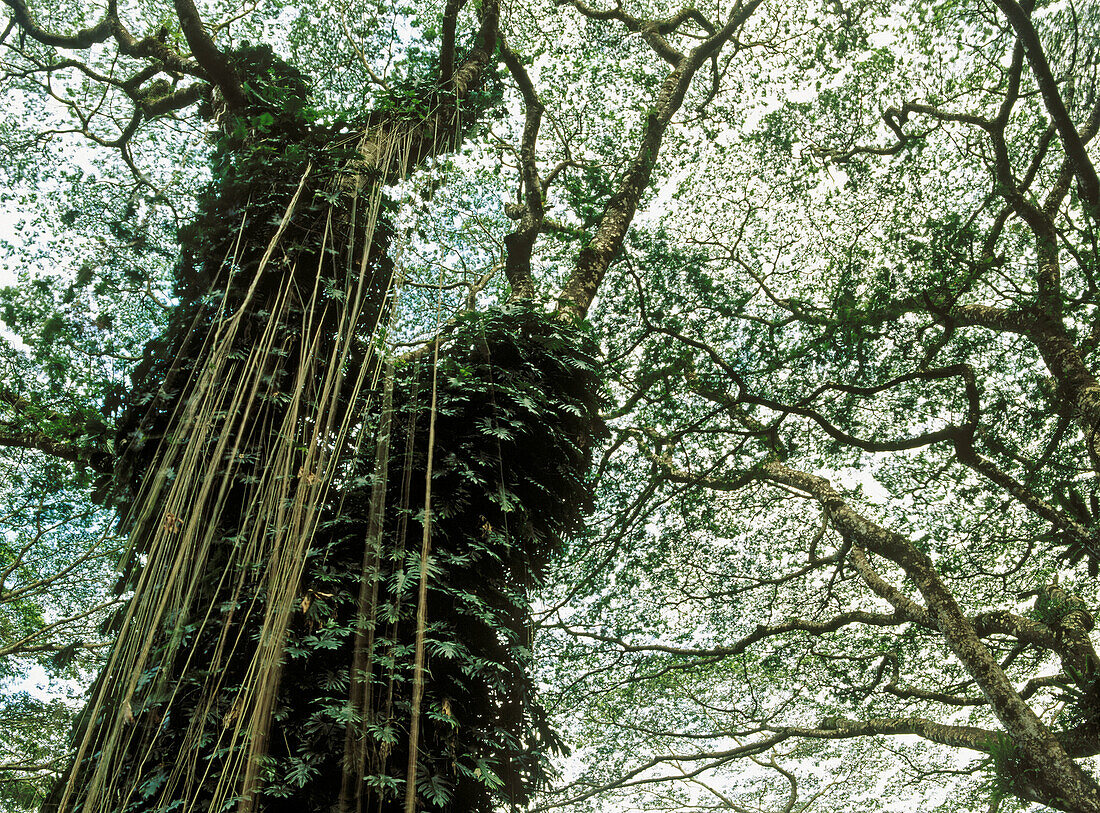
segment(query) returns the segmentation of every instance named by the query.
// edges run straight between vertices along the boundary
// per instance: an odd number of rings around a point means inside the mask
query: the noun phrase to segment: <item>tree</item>
[[[431,273],[411,276],[409,331],[435,333],[425,286],[457,291],[448,312],[508,299],[551,303],[562,318],[592,317],[601,335],[618,405],[608,414],[617,433],[598,468],[608,527],[560,560],[561,584],[603,585],[586,604],[575,587],[558,586],[542,622],[560,667],[558,720],[599,722],[603,764],[545,804],[583,805],[617,789],[665,787],[664,764],[691,780],[671,797],[697,788],[715,806],[738,809],[741,780],[714,776],[750,757],[774,771],[791,810],[808,782],[811,801],[831,785],[794,756],[821,754],[820,745],[905,734],[986,756],[994,793],[1067,810],[1097,810],[1100,800],[1086,763],[1095,753],[1095,654],[1088,636],[1095,599],[1092,476],[1096,473],[1094,345],[1096,173],[1088,151],[1097,123],[1093,9],[945,3],[913,10],[910,20],[871,3],[822,9],[747,2],[728,8],[595,8],[577,0],[554,12],[454,4],[432,11],[362,7],[332,12],[343,36],[317,35],[318,18],[290,7],[206,14],[180,0],[166,20],[156,9],[107,7],[75,33],[17,0],[9,0],[9,81],[57,98],[81,135],[117,150],[149,205],[172,199],[156,157],[186,156],[188,110],[205,99],[223,134],[212,165],[219,208],[260,170],[253,145],[290,144],[280,112],[303,94],[256,82],[229,45],[276,20],[291,30],[279,51],[317,77],[315,107],[300,143],[313,147],[285,161],[260,225],[236,265],[263,267],[307,180],[289,167],[354,133],[361,155],[351,177],[387,176],[371,126],[403,138],[410,167],[434,156],[402,221],[416,224],[399,243]],[[464,123],[456,111],[476,87],[487,87],[498,59],[504,70],[505,117],[445,159]],[[178,313],[203,319],[207,247],[183,258]],[[153,350],[131,398],[154,392],[168,362]],[[175,532],[177,514],[152,513],[163,537]],[[7,445],[47,446],[14,428]],[[963,770],[918,751],[934,771]],[[166,346],[185,347],[178,317]],[[350,197],[326,187],[334,213]],[[397,250],[388,237],[371,262]],[[315,765],[297,763],[303,787]],[[883,759],[879,738],[863,757]],[[429,781],[421,798],[443,801]]]
[[[825,758],[823,743],[874,738],[857,757],[871,764],[891,748],[910,761],[897,782],[978,776],[983,792],[1072,811],[1095,808],[1096,657],[1090,634],[1096,601],[1094,368],[1095,224],[1089,144],[1099,123],[1088,12],[1025,9],[1000,2],[991,8],[935,7],[916,24],[852,19],[828,47],[862,51],[847,76],[813,75],[823,90],[808,102],[792,100],[765,115],[756,143],[712,146],[699,161],[743,168],[729,187],[713,186],[709,206],[639,244],[626,260],[635,279],[621,288],[622,340],[610,353],[621,360],[624,386],[619,449],[606,465],[624,493],[604,541],[588,564],[593,576],[616,561],[607,596],[580,611],[563,597],[549,620],[564,633],[562,658],[580,658],[590,671],[564,685],[563,704],[599,697],[591,718],[618,731],[617,758],[558,803],[578,805],[599,793],[685,777],[704,781],[701,804],[738,809],[753,783],[742,771],[746,759],[764,760],[754,789],[777,806],[795,810],[836,781],[794,756]],[[943,58],[935,73],[919,72],[927,44],[955,29],[982,60]],[[646,595],[646,611],[633,615],[620,594],[632,588]],[[877,129],[863,100],[874,92],[885,107]],[[941,748],[885,743],[906,734]],[[833,786],[829,807],[842,806],[844,790]],[[632,441],[650,469],[641,479]],[[915,68],[892,70],[902,57]]]
[[[575,526],[586,501],[581,483],[597,433],[593,368],[579,333],[558,325],[584,316],[649,183],[662,137],[699,68],[732,38],[759,3],[752,2],[713,22],[697,14],[678,14],[646,37],[671,66],[642,125],[639,144],[563,285],[555,320],[518,304],[502,310],[513,334],[500,342],[486,318],[451,338],[445,362],[432,364],[430,413],[416,409],[419,374],[388,375],[381,412],[372,413],[366,374],[382,365],[371,328],[390,318],[392,218],[382,200],[382,186],[452,147],[486,103],[477,97],[499,52],[527,106],[521,171],[525,192],[502,264],[515,301],[532,299],[531,251],[544,221],[544,188],[533,153],[543,108],[520,60],[504,41],[493,2],[476,8],[469,51],[455,52],[462,2],[441,9],[441,44],[427,78],[410,48],[407,73],[386,81],[362,64],[382,92],[348,120],[311,106],[309,79],[263,47],[218,48],[192,3],[176,3],[179,43],[168,25],[136,38],[115,6],[76,34],[56,34],[16,1],[9,31],[19,30],[16,77],[39,81],[77,119],[79,134],[115,149],[140,182],[162,195],[133,157],[141,123],[198,103],[217,126],[211,181],[184,239],[174,290],[179,300],[163,337],[148,344],[121,416],[112,489],[130,534],[123,585],[134,592],[118,621],[119,637],[76,728],[74,765],[46,802],[50,809],[154,809],[186,803],[207,807],[391,805],[411,811],[418,804],[488,810],[498,796],[521,805],[543,773],[538,757],[553,740],[530,701],[522,643],[528,590],[538,581],[542,560]],[[421,497],[410,485],[422,469],[424,480],[418,607],[409,615],[408,513]],[[403,483],[387,490],[388,446],[403,413],[409,412]],[[396,712],[408,720],[408,769],[402,778],[388,768]],[[379,436],[374,473],[357,459],[358,434],[375,422]],[[302,680],[319,666],[333,666],[320,690],[302,698]],[[685,54],[668,40],[687,24],[704,32]],[[112,71],[90,61],[105,43],[111,57],[137,60]],[[365,530],[368,541],[359,574],[345,560]],[[439,657],[426,678],[425,645],[462,667],[449,670]],[[427,463],[416,457],[420,415],[427,421]],[[37,47],[90,52],[89,60],[59,59]],[[516,466],[521,438],[527,449],[545,448],[534,461]],[[430,561],[429,519],[446,543]],[[89,87],[111,98],[106,107],[85,107]],[[350,683],[351,698],[337,706],[326,693]],[[460,421],[435,444],[436,419]],[[478,378],[491,384],[481,402],[470,395]],[[359,497],[370,503],[357,518],[344,508]],[[474,418],[483,450],[462,433]],[[397,667],[412,646],[412,677]],[[440,510],[430,513],[432,486],[438,481]],[[488,561],[500,562],[501,575],[485,578]],[[53,93],[68,70],[78,80]],[[333,665],[325,650],[339,650],[343,662]],[[13,431],[8,446],[32,442]],[[359,582],[358,611],[348,605]]]
[[[0,755],[0,786],[5,808],[21,809],[34,803],[64,769],[65,740],[73,701],[82,695],[78,687],[87,682],[99,664],[99,654],[109,643],[97,628],[108,610],[118,603],[109,591],[119,540],[102,527],[107,520],[103,511],[86,509],[87,494],[78,490],[58,488],[66,476],[35,464],[32,453],[25,453],[5,470],[6,480],[24,492],[19,497],[13,487],[6,495],[4,525],[9,529],[0,545],[0,679],[6,687],[0,705],[0,726],[6,734]],[[33,683],[44,679],[66,688],[47,699],[34,689]],[[37,495],[34,502],[28,502],[28,495]]]

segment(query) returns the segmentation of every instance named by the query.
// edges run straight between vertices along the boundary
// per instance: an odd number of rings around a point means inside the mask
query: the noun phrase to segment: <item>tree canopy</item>
[[[201,297],[224,257],[211,254],[244,220],[210,217],[211,188],[253,206],[248,179],[280,167],[295,181],[257,204],[275,228],[315,150],[344,143],[385,187],[386,255],[405,277],[386,351],[423,357],[443,325],[522,300],[568,324],[583,319],[598,345],[608,439],[593,434],[595,513],[554,558],[533,606],[535,680],[554,735],[573,750],[528,805],[535,810],[1055,809],[1100,811],[1100,662],[1091,637],[1100,593],[1100,419],[1096,135],[1100,122],[1100,9],[1093,3],[993,0],[789,3],[784,0],[509,3],[232,3],[10,1],[0,47],[4,108],[4,263],[20,280],[0,292],[5,379],[0,386],[0,444],[6,449],[5,536],[0,541],[0,707],[58,733],[64,706],[24,694],[29,665],[84,682],[108,639],[84,623],[115,602],[104,564],[118,547],[103,502],[120,450],[113,439],[135,368],[152,393],[165,365],[152,338]],[[59,744],[44,750],[23,733],[0,767],[9,804],[32,810],[66,759]],[[380,170],[371,130],[385,127],[407,143],[404,171]]]

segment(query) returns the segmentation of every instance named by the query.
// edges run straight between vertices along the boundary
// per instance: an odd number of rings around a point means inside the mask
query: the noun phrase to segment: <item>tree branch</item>
[[[1066,108],[1048,62],[1041,42],[1028,13],[1014,0],[993,0],[994,4],[1002,11],[1022,45],[1042,95],[1044,103],[1055,125],[1067,156],[1072,163],[1077,177],[1079,194],[1095,216],[1100,208],[1100,182],[1095,168],[1085,149],[1083,141]]]
[[[544,108],[524,67],[502,36],[498,45],[501,58],[519,88],[524,102],[525,120],[520,149],[519,161],[523,202],[516,230],[504,237],[506,249],[505,273],[511,287],[513,300],[532,299],[535,292],[531,264],[531,255],[545,217],[542,183],[539,176],[536,158],[536,146]]]
[[[202,68],[205,78],[217,85],[231,110],[238,111],[244,109],[245,103],[241,81],[232,64],[216,46],[206,29],[197,9],[192,0],[172,0],[183,33],[196,60]]]
[[[49,32],[39,26],[32,16],[24,0],[3,0],[12,10],[14,19],[21,29],[32,39],[45,45],[63,49],[82,50],[104,42],[112,36],[113,28],[116,19],[112,6],[107,12],[102,20],[95,25],[67,35]]]
[[[1100,787],[1071,759],[1055,736],[1020,697],[959,607],[954,597],[943,582],[928,555],[916,549],[909,540],[874,523],[853,510],[825,478],[792,469],[777,461],[768,461],[761,466],[762,475],[767,479],[803,491],[821,503],[838,529],[869,550],[901,567],[916,585],[946,642],[990,702],[990,706],[1005,729],[1021,757],[1038,776],[1033,785],[1047,799],[1046,803],[1062,807],[1057,801],[1069,796],[1077,810],[1100,813]]]
[[[679,109],[698,68],[727,43],[757,9],[762,0],[750,0],[736,5],[724,26],[706,39],[686,56],[679,58],[674,68],[665,78],[646,119],[645,129],[639,148],[606,206],[594,236],[578,255],[573,270],[564,285],[558,299],[557,312],[564,317],[578,319],[584,317],[596,294],[610,264],[620,250],[634,215],[651,178],[666,130],[673,116]]]

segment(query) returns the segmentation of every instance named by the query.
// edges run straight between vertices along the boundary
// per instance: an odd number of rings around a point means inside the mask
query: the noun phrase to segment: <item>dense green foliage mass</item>
[[[384,534],[369,571],[363,569],[375,460],[342,448],[331,453],[353,455],[334,481],[300,578],[300,614],[291,622],[262,779],[263,810],[328,810],[337,802],[347,758],[343,747],[351,726],[368,740],[362,795],[385,810],[401,810],[407,758],[421,524],[424,519],[428,424],[435,412],[433,533],[427,608],[427,674],[417,784],[419,798],[431,809],[490,811],[502,801],[521,806],[547,778],[547,751],[562,747],[537,704],[531,674],[530,599],[566,535],[579,533],[592,502],[588,477],[593,445],[604,433],[598,416],[600,379],[592,338],[525,303],[459,319],[440,350],[439,365],[404,363],[394,377],[393,446]],[[394,265],[386,254],[392,232],[384,206],[370,229],[332,218],[332,204],[352,189],[381,182],[378,169],[353,175],[356,139],[310,129],[304,78],[260,48],[236,55],[250,105],[221,124],[227,131],[212,153],[212,179],[194,224],[183,230],[176,307],[165,333],[147,345],[120,418],[114,499],[126,521],[147,508],[149,482],[185,476],[162,462],[173,447],[201,445],[202,465],[227,472],[217,537],[200,563],[197,592],[186,600],[190,617],[170,618],[149,667],[136,681],[136,695],[84,712],[78,733],[123,716],[129,744],[115,767],[130,777],[124,789],[89,804],[127,811],[158,810],[171,803],[182,753],[193,774],[180,801],[218,806],[221,776],[234,751],[216,733],[238,716],[250,662],[219,655],[226,640],[252,639],[267,598],[261,574],[243,575],[244,587],[225,575],[254,564],[239,559],[274,430],[301,378],[342,334],[353,333],[345,383],[350,395],[337,397],[332,424],[379,406],[377,392],[350,389],[357,368],[379,364],[370,329],[384,316]],[[181,420],[191,402],[205,396],[197,382],[217,368],[222,390],[248,380],[256,363],[262,366],[258,404],[240,426],[229,414],[223,430],[194,441],[203,427]],[[364,624],[370,628],[367,713],[348,707],[355,633]],[[210,369],[214,335],[239,311],[243,316],[224,365]],[[137,588],[149,550],[136,530],[122,590]],[[347,279],[367,275],[356,323],[346,325]],[[94,755],[71,774],[78,807],[96,759]],[[159,531],[180,532],[185,521],[160,507]],[[359,596],[364,579],[376,594],[365,620]]]
[[[547,753],[564,748],[538,704],[531,675],[530,601],[564,536],[581,532],[592,498],[587,477],[594,443],[604,434],[597,414],[601,378],[590,338],[527,306],[512,306],[463,320],[440,348],[433,477],[432,550],[427,610],[427,687],[424,702],[418,793],[427,809],[489,811],[502,802],[521,806],[547,778]],[[370,572],[362,571],[374,461],[366,454],[340,485],[311,548],[301,589],[302,600],[289,639],[264,783],[263,810],[328,810],[340,787],[347,726],[362,727],[368,742],[367,795],[385,810],[400,810],[406,760],[417,579],[432,371],[428,362],[406,364],[395,373],[393,456],[390,463],[387,519],[379,558]],[[225,620],[195,644],[200,654],[170,678],[152,673],[143,681],[163,687],[135,710],[138,725],[148,732],[133,745],[138,792],[124,810],[145,810],[165,783],[185,743],[182,736],[210,674],[196,661],[243,608],[265,599],[254,593],[230,600],[215,591],[204,597]],[[374,630],[369,681],[372,714],[365,720],[348,713],[348,693],[361,580],[377,583],[378,597],[370,622]],[[237,660],[222,677],[227,687],[205,713],[218,722],[232,720],[236,693],[248,664]],[[191,755],[214,787],[225,752]],[[215,554],[207,564],[212,585],[232,558]],[[183,627],[184,637],[193,635],[198,623]]]
[[[206,358],[204,348],[217,324],[244,306],[249,324],[241,333],[238,363],[248,363],[245,354],[264,331],[290,275],[296,303],[274,346],[292,348],[310,309],[331,319],[341,305],[346,279],[359,271],[364,252],[369,305],[361,316],[365,329],[357,361],[367,363],[370,329],[382,316],[393,270],[386,251],[392,232],[384,211],[364,247],[364,229],[353,222],[325,222],[334,200],[341,195],[341,183],[350,183],[349,167],[359,138],[342,125],[333,127],[318,123],[319,112],[308,105],[309,83],[302,74],[276,57],[267,46],[253,46],[238,52],[236,62],[249,87],[247,109],[224,116],[211,158],[211,179],[199,198],[198,214],[180,233],[181,254],[174,287],[180,304],[173,310],[168,329],[146,345],[123,402],[118,431],[115,481],[122,490],[116,499],[124,515],[145,474],[155,469],[156,450],[172,422],[173,411]],[[285,388],[299,361],[288,348],[272,361],[272,393]],[[279,251],[269,259],[272,268],[253,285],[256,273],[277,237]],[[377,172],[362,182],[380,180]]]
[[[548,752],[564,749],[539,705],[532,677],[530,601],[563,537],[581,532],[592,498],[587,477],[593,445],[604,434],[597,416],[600,375],[590,338],[527,306],[512,306],[466,318],[440,348],[432,488],[432,548],[427,609],[427,670],[418,790],[426,810],[491,811],[501,804],[523,806],[546,780]],[[289,644],[284,697],[276,714],[281,730],[268,795],[287,798],[285,810],[325,810],[339,787],[350,657],[370,498],[371,462],[368,455],[338,500],[311,553],[303,589],[309,598]],[[425,361],[396,371],[387,517],[377,569],[365,576],[379,583],[370,671],[371,719],[365,721],[368,749],[367,782],[387,810],[399,810],[407,757],[409,705],[428,430],[431,408],[431,365]],[[305,685],[315,687],[307,703],[300,696]],[[271,801],[265,810],[285,809]]]

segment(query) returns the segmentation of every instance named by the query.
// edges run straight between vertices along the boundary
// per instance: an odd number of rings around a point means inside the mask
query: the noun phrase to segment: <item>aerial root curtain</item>
[[[399,810],[411,777],[420,808],[483,812],[525,803],[546,772],[546,752],[559,744],[540,714],[530,677],[529,594],[564,537],[579,532],[592,498],[586,481],[598,419],[600,380],[593,343],[583,331],[524,303],[459,318],[441,340],[437,366],[412,362],[384,367],[380,330],[393,306],[395,273],[384,181],[402,175],[417,149],[409,130],[377,128],[339,137],[309,129],[298,106],[267,107],[224,137],[214,157],[215,180],[184,243],[178,289],[181,301],[164,335],[150,344],[126,402],[113,490],[132,538],[120,588],[133,596],[116,621],[118,640],[76,727],[73,767],[46,804],[53,811]],[[433,497],[425,608],[418,614],[416,597],[427,466],[427,427],[434,414],[438,434],[430,473]],[[423,631],[426,675],[414,776],[408,776],[413,650],[418,623]],[[293,98],[297,77],[286,68],[266,72],[268,97]],[[439,386],[434,411],[426,394],[431,376]]]

